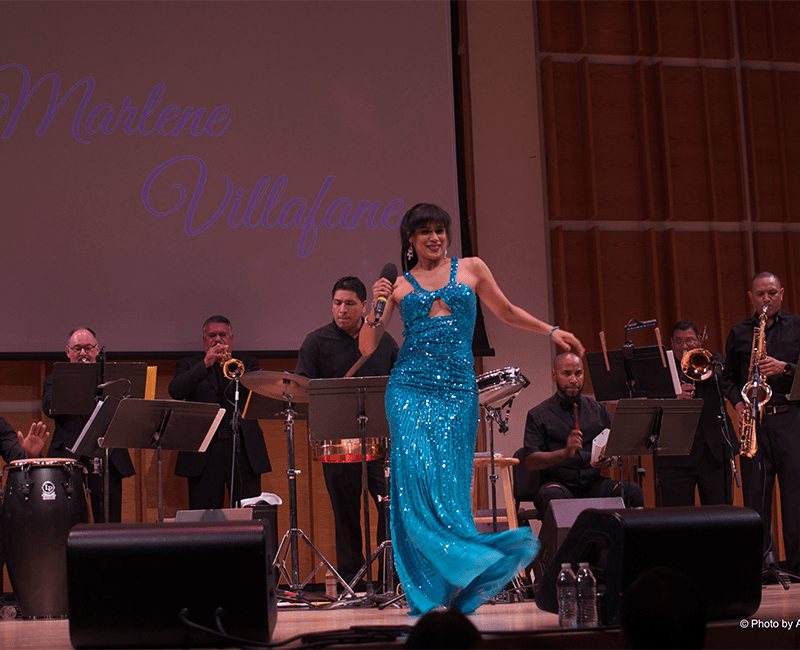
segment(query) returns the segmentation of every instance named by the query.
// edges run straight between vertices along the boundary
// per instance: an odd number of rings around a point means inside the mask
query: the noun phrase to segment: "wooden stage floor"
[[[561,632],[557,627],[557,615],[539,610],[532,600],[516,603],[486,604],[469,617],[482,634],[482,648],[622,648],[619,629]],[[785,591],[779,584],[763,588],[761,605],[757,613],[745,621],[725,621],[709,623],[706,648],[800,648],[800,583]],[[353,626],[386,626],[390,631],[413,625],[417,619],[408,616],[406,608],[344,607],[333,609],[312,609],[281,604],[278,608],[277,621],[271,643],[280,643],[297,636],[349,629]],[[30,650],[67,650],[71,648],[68,620],[17,620],[0,620],[0,647],[7,649]],[[380,641],[369,643],[328,645],[328,647],[369,648],[402,647],[406,637],[399,635],[395,642]],[[299,639],[279,647],[296,648],[306,647]]]

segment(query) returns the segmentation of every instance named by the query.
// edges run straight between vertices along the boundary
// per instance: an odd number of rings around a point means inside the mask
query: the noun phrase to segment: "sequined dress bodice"
[[[400,304],[400,313],[405,326],[403,334],[405,340],[394,368],[391,381],[404,385],[441,390],[443,380],[454,389],[472,392],[476,391],[472,345],[477,299],[471,288],[456,281],[458,258],[452,258],[448,285],[433,291],[427,291],[421,287],[411,273],[406,272],[405,277],[415,289],[404,297]],[[451,312],[447,315],[431,317],[430,312],[436,298],[443,300]]]

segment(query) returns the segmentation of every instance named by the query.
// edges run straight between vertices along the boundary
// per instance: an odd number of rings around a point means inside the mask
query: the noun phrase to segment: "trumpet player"
[[[719,391],[717,379],[721,373],[724,356],[708,352],[702,348],[702,341],[696,326],[691,320],[682,320],[673,327],[671,338],[671,347],[677,363],[681,368],[687,351],[696,350],[687,361],[697,359],[699,365],[687,366],[688,375],[681,371],[680,376],[682,392],[676,397],[680,399],[703,399],[703,406],[689,456],[660,456],[659,464],[662,506],[695,506],[695,489],[699,493],[700,503],[704,505],[732,504],[732,475],[731,460],[738,451],[738,441],[735,437],[730,419],[724,409],[724,401]]]
[[[755,418],[754,433],[758,448],[752,458],[745,456],[745,441],[740,458],[744,505],[758,511],[765,527],[764,568],[773,569],[779,564],[771,533],[771,512],[773,491],[776,475],[780,483],[781,507],[786,561],[785,568],[794,573],[800,572],[800,434],[800,402],[788,400],[800,353],[800,316],[781,310],[784,289],[778,276],[771,272],[760,272],[752,278],[748,294],[755,314],[731,327],[726,346],[726,361],[722,377],[724,394],[737,411],[740,431],[750,414],[741,390],[751,382],[765,381],[771,390],[769,399],[755,399],[760,415]],[[763,313],[764,328],[760,327]]]
[[[225,316],[217,315],[207,319],[203,326],[203,352],[180,360],[176,363],[176,373],[168,388],[170,396],[174,399],[219,404],[226,412],[206,452],[178,452],[175,474],[188,478],[189,509],[216,509],[225,506],[225,485],[236,501],[261,494],[261,474],[272,470],[262,431],[257,421],[240,419],[240,448],[234,449],[232,424],[234,404],[234,380],[224,374],[222,364],[232,358],[233,338],[230,321]],[[251,356],[237,354],[246,372],[259,370],[258,360]],[[240,409],[244,404],[249,393],[244,387],[240,387]],[[232,458],[235,453],[236,459],[233,486],[231,480]]]

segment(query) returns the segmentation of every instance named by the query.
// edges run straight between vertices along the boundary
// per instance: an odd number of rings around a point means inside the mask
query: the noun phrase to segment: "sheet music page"
[[[207,449],[221,421],[225,414],[225,409],[221,408],[218,411],[216,416],[198,452],[205,452]]]
[[[667,350],[666,352],[668,365],[670,370],[674,390],[676,398],[681,392],[681,386],[678,372],[675,358],[672,350]]]

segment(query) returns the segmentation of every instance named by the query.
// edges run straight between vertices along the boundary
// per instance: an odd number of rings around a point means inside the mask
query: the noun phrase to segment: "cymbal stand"
[[[287,436],[288,452],[287,456],[288,462],[287,476],[289,485],[290,529],[284,534],[273,562],[273,567],[277,568],[280,574],[287,582],[290,593],[286,594],[287,599],[294,599],[298,597],[298,592],[302,592],[313,576],[324,566],[330,571],[348,595],[355,598],[355,593],[336,570],[298,526],[297,517],[297,501],[296,476],[302,472],[295,468],[294,441],[294,417],[297,413],[292,409],[292,405],[289,401],[286,410],[282,412],[285,418],[285,431]],[[303,540],[320,561],[316,566],[301,583],[299,575],[299,540]],[[286,567],[286,556],[291,557],[291,576]]]
[[[497,533],[497,505],[496,484],[498,477],[495,466],[494,436],[493,423],[497,422],[499,432],[505,435],[508,431],[508,418],[514,398],[513,396],[500,407],[496,407],[486,404],[483,405],[486,412],[485,418],[489,425],[490,463],[491,498],[492,516],[492,531]],[[505,418],[503,415],[503,410],[505,410]],[[506,507],[512,507],[510,503]]]
[[[508,419],[513,402],[516,395],[514,395],[499,407],[495,407],[488,404],[483,405],[486,412],[485,418],[489,425],[490,465],[492,523],[492,532],[497,533],[497,506],[496,483],[499,476],[497,475],[494,461],[495,457],[493,423],[497,423],[499,432],[505,435],[508,431]],[[515,575],[511,581],[512,589],[503,591],[494,598],[499,598],[501,594],[518,594],[523,600],[525,588],[519,575]],[[506,504],[506,508],[513,508],[516,504]],[[505,416],[502,414],[505,409]]]

